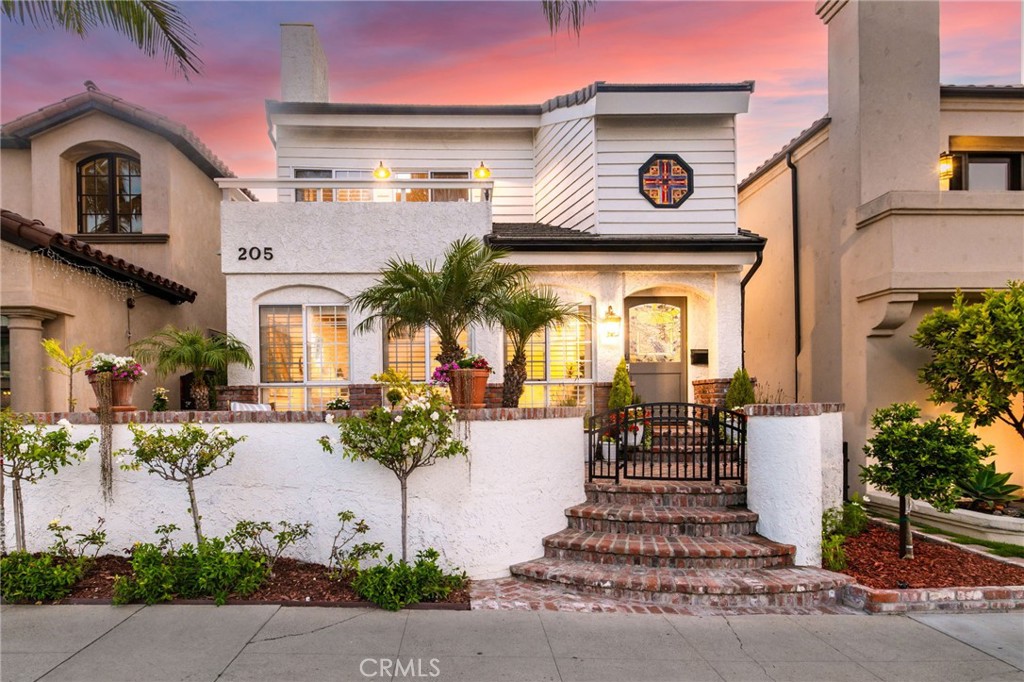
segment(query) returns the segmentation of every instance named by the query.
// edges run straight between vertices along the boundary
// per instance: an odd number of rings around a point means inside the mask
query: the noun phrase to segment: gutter
[[[795,399],[799,401],[799,376],[798,361],[802,348],[801,282],[800,259],[800,233],[798,173],[796,165],[792,161],[793,151],[786,152],[785,163],[790,170],[791,182],[792,248],[793,252],[794,294],[794,327],[795,341],[794,364],[794,375]]]
[[[743,278],[740,283],[741,303],[741,366],[745,369],[745,292],[746,286],[763,263],[763,254],[764,242],[762,242],[761,247],[756,253],[756,259],[751,268]]]

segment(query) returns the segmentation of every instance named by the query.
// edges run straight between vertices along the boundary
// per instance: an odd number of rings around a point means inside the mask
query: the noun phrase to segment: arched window
[[[119,153],[106,153],[88,157],[77,164],[78,231],[85,234],[104,233],[142,233],[141,163],[138,159]]]

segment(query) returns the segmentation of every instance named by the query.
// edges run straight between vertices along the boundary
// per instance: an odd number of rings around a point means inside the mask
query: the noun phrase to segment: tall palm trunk
[[[525,351],[517,350],[514,354],[512,360],[505,365],[502,401],[502,407],[518,407],[527,376]]]
[[[197,373],[193,373],[193,379],[190,389],[190,393],[196,410],[201,411],[205,411],[209,409],[209,388],[206,383],[204,373],[201,372]]]
[[[457,340],[449,340],[443,337],[440,340],[440,351],[435,359],[441,364],[446,364],[457,361],[465,357],[466,353],[465,349],[459,344]]]

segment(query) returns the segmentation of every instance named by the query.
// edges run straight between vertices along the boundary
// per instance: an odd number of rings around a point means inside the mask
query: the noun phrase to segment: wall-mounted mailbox
[[[707,366],[709,363],[709,353],[708,349],[690,349],[690,364],[694,366]]]

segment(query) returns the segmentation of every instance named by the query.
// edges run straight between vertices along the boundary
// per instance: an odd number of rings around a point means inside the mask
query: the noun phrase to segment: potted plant
[[[119,356],[103,353],[93,355],[91,366],[85,372],[99,400],[101,396],[101,387],[104,383],[109,381],[111,393],[111,406],[116,407],[134,409],[132,402],[132,395],[135,383],[139,381],[147,374],[137,360],[131,356]]]
[[[435,368],[431,379],[434,383],[447,385],[451,392],[452,405],[458,408],[471,408],[475,409],[484,408],[487,380],[493,370],[486,358],[478,354],[466,356],[453,362],[443,364]]]
[[[606,462],[615,462],[617,458],[617,451],[618,447],[615,438],[609,435],[605,435],[600,438],[601,451],[600,455],[602,460]]]

